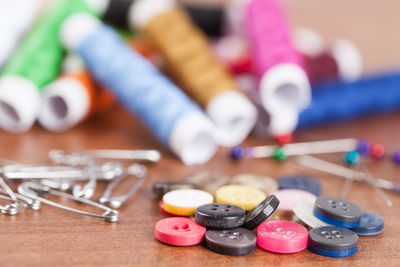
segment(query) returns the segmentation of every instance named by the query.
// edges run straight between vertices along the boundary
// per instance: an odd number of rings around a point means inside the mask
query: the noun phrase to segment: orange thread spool
[[[234,80],[228,72],[215,58],[211,51],[206,38],[192,23],[187,15],[180,8],[175,8],[170,11],[160,14],[151,21],[145,29],[145,33],[149,36],[154,45],[162,55],[166,63],[166,67],[176,81],[181,84],[186,93],[198,102],[202,107],[206,107],[209,101],[217,95],[225,91],[238,89]]]

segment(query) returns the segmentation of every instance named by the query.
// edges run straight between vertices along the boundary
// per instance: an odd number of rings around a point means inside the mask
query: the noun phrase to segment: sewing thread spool
[[[346,39],[337,39],[327,46],[319,34],[309,28],[299,27],[294,30],[294,42],[297,50],[302,54],[310,81],[313,83],[317,83],[338,78],[347,81],[354,81],[361,77],[362,70],[362,57],[357,47],[350,41]]]
[[[102,11],[101,10],[102,16],[102,20],[103,20],[114,25],[122,27],[126,27],[128,24],[128,13],[134,0],[101,0],[105,2],[104,3]]]
[[[347,120],[365,115],[392,111],[400,108],[400,72],[388,73],[366,77],[357,81],[351,82],[347,82],[339,81],[318,86],[313,92],[312,101],[311,105],[300,114],[298,128],[304,128],[330,122]]]
[[[222,35],[224,26],[224,11],[223,7],[219,6],[198,4],[192,3],[182,3],[182,7],[185,9],[192,20],[203,32],[210,36],[214,37],[218,37]],[[117,26],[124,27],[130,25],[128,20],[131,7],[132,8],[134,0],[100,0],[104,2],[102,12],[102,20],[106,22]]]
[[[13,56],[2,71],[2,78],[0,78],[0,126],[5,130],[12,132],[24,132],[30,129],[38,114],[40,107],[40,93],[43,89],[43,87],[55,79],[58,74],[63,55],[63,51],[58,38],[58,34],[61,23],[70,15],[76,12],[92,12],[92,7],[95,11],[95,5],[88,5],[97,2],[86,0],[60,0],[53,2],[47,11],[38,21],[35,26],[25,38]]]
[[[199,28],[207,35],[211,37],[221,37],[223,33],[224,27],[224,10],[222,6],[216,5],[206,4],[186,3],[182,3],[183,7],[192,20],[195,25]]]
[[[157,70],[151,63],[129,47],[110,27],[103,25],[96,19],[90,15],[81,13],[71,17],[64,23],[61,33],[61,37],[64,44],[68,49],[79,53],[96,79],[112,90],[128,109],[140,117],[163,143],[167,145],[187,164],[200,164],[205,162],[213,156],[216,150],[216,146],[212,134],[212,124],[195,104],[177,87]]]
[[[251,0],[247,6],[247,27],[251,45],[253,66],[256,74],[260,80],[259,91],[262,103],[265,109],[276,117],[279,117],[278,121],[288,125],[284,128],[279,122],[276,129],[271,128],[271,133],[274,135],[284,134],[292,132],[296,125],[298,113],[308,105],[310,101],[310,85],[300,56],[296,51],[291,42],[289,27],[284,12],[283,8],[278,0]]]
[[[174,0],[163,1],[151,0],[136,0],[133,6],[131,16],[131,25],[144,31],[163,57],[166,63],[166,68],[185,92],[201,106],[205,109],[206,113],[216,125],[216,139],[221,145],[232,146],[241,142],[246,138],[254,125],[256,118],[256,109],[246,97],[239,92],[236,82],[222,65],[215,58],[204,35],[194,26],[185,12],[179,8]]]
[[[92,80],[89,73],[84,69],[80,72],[66,74],[48,85],[44,90],[42,101],[42,108],[38,118],[41,125],[51,131],[60,132],[68,130],[78,124],[86,118],[105,112],[111,109],[114,103],[114,98],[111,93],[98,87]]]
[[[21,38],[22,38],[32,25],[38,14],[40,10],[41,0],[16,0],[12,1],[0,1],[0,36],[4,36],[0,40],[0,71],[4,65],[10,57]]]

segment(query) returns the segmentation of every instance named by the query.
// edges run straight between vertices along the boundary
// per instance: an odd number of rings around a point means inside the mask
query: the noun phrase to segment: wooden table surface
[[[392,208],[387,207],[370,186],[363,184],[353,183],[348,199],[357,203],[365,210],[381,214],[385,219],[385,232],[377,237],[360,237],[358,253],[350,257],[338,259],[324,257],[305,251],[291,255],[280,255],[266,252],[259,249],[247,256],[235,257],[216,254],[200,246],[182,248],[167,246],[155,240],[153,232],[155,222],[165,217],[158,210],[158,202],[151,190],[153,183],[161,180],[178,181],[188,174],[202,169],[233,175],[243,173],[256,173],[276,178],[285,174],[310,174],[322,183],[324,195],[338,195],[344,183],[342,179],[299,166],[291,160],[281,163],[263,159],[233,163],[228,159],[228,149],[221,149],[212,161],[205,165],[188,167],[183,165],[166,150],[134,119],[119,108],[106,116],[86,123],[64,134],[48,133],[36,125],[28,134],[16,135],[0,132],[0,157],[28,163],[47,163],[47,151],[56,148],[72,151],[100,148],[126,149],[153,148],[161,149],[164,157],[159,164],[149,167],[148,178],[141,190],[120,209],[121,217],[117,223],[109,223],[98,220],[70,214],[45,205],[38,211],[24,209],[16,216],[0,215],[0,266],[42,265],[80,265],[84,266],[95,265],[183,266],[246,265],[250,266],[267,265],[304,265],[321,266],[333,265],[398,266],[400,259],[400,195],[388,193],[394,204]],[[342,36],[352,38],[361,49],[365,57],[367,69],[394,66],[400,62],[398,50],[400,39],[397,29],[400,21],[398,1],[332,0],[326,1],[311,0],[305,1],[294,0],[286,1],[295,24],[314,27],[326,37]],[[297,133],[294,141],[317,140],[348,137],[363,138],[387,144],[393,149],[400,146],[400,113],[384,115],[378,115],[349,122],[322,126]],[[400,168],[388,163],[370,163],[369,167],[372,173],[399,182]],[[271,141],[250,137],[245,145],[267,144]],[[340,162],[340,155],[330,155],[327,159]],[[100,183],[95,197],[100,195],[105,185]],[[81,207],[77,204],[61,201],[74,207]],[[15,188],[17,184],[9,182]]]

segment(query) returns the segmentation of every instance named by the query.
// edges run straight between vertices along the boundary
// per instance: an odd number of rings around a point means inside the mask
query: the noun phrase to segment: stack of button
[[[354,203],[342,198],[336,197],[326,196],[322,196],[317,198],[314,209],[314,215],[322,221],[328,224],[340,227],[347,228],[354,228],[360,225],[360,219],[362,215],[362,209]]]
[[[158,182],[153,187],[153,191],[159,195],[165,192],[159,204],[160,209],[166,216],[176,216],[160,220],[155,227],[155,236],[160,242],[171,245],[178,246],[193,246],[201,243],[204,238],[205,246],[212,251],[220,254],[231,255],[245,255],[254,251],[257,245],[257,237],[255,233],[251,231],[266,220],[277,208],[279,204],[279,200],[273,195],[266,197],[265,193],[258,189],[241,185],[226,185],[219,188],[216,192],[217,203],[213,203],[213,196],[208,192],[196,189],[188,188],[184,187],[188,184],[182,183],[162,183]],[[210,179],[203,175],[200,180],[207,180],[215,183],[215,179]],[[191,216],[194,215],[194,219],[185,217],[175,217],[178,216]],[[203,183],[201,183],[196,186],[208,187]],[[191,181],[200,179],[189,178]],[[169,191],[173,188],[179,189]]]
[[[155,236],[160,242],[176,246],[191,246],[199,244],[204,240],[204,245],[210,250],[219,254],[239,256],[252,253],[258,245],[261,249],[275,253],[287,254],[299,252],[307,248],[312,252],[323,256],[334,257],[344,257],[352,255],[357,251],[358,236],[370,236],[382,233],[384,228],[384,221],[381,216],[368,212],[364,212],[354,203],[342,198],[327,196],[319,196],[321,187],[318,181],[308,176],[287,176],[278,179],[278,183],[271,178],[259,175],[247,174],[237,175],[230,179],[227,176],[211,172],[199,172],[186,177],[185,182],[158,182],[153,187],[153,191],[159,196],[164,195],[159,203],[160,210],[166,215],[171,217],[159,221],[155,228]],[[273,219],[279,206],[279,212],[294,213],[288,220]],[[309,226],[310,232],[304,226]],[[256,229],[257,235],[252,231]]]
[[[224,186],[217,190],[216,196],[218,201],[224,203],[214,203],[197,208],[195,218],[196,222],[208,229],[205,235],[205,244],[207,248],[219,254],[232,255],[236,256],[249,254],[255,250],[257,242],[257,236],[251,231],[267,219],[277,208],[279,204],[279,200],[273,195],[266,197],[264,193],[254,188],[238,185]],[[259,200],[264,198],[261,202]]]

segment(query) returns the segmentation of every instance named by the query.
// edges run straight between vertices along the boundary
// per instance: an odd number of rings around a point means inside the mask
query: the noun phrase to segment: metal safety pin
[[[89,168],[79,168],[75,166],[56,166],[52,165],[48,166],[36,165],[32,165],[15,164],[3,166],[0,170],[4,178],[11,179],[60,179],[83,180],[88,180]],[[110,180],[122,173],[123,171],[121,164],[115,163],[106,163],[94,167],[95,176],[98,179]]]
[[[74,197],[79,198],[81,198],[90,199],[93,195],[95,191],[97,184],[96,174],[95,174],[94,170],[95,166],[93,161],[90,157],[88,160],[88,172],[89,180],[83,187],[80,185],[75,185],[73,188],[73,193]]]
[[[0,185],[6,193],[7,194],[9,195],[11,203],[12,202],[14,203],[3,206],[0,206],[1,213],[8,215],[14,215],[18,213],[19,211],[19,205],[17,197],[10,187],[7,184],[1,176],[0,179]]]
[[[13,193],[16,195],[18,203],[22,204],[25,206],[27,206],[33,210],[39,210],[41,207],[41,203],[39,200],[30,198],[26,196],[17,193]],[[1,195],[0,194],[0,198],[12,201],[12,200],[9,196]],[[3,194],[7,194],[6,190],[0,189],[0,193]]]
[[[110,182],[110,183],[105,190],[102,196],[100,197],[99,202],[106,205],[110,206],[113,208],[117,209],[121,207],[141,186],[144,182],[146,177],[147,172],[145,166],[138,164],[132,164],[127,170],[127,172]],[[132,187],[125,195],[113,197],[110,198],[113,189],[123,178],[128,175],[132,175],[137,177],[138,179]]]
[[[130,160],[144,162],[154,163],[158,162],[161,158],[161,153],[157,150],[89,150],[80,152],[76,152],[69,154],[66,153],[62,150],[51,150],[49,153],[49,158],[55,163],[59,164],[78,165],[87,164],[87,159],[91,157],[91,158],[96,159],[107,159]]]
[[[93,201],[87,199],[77,198],[72,195],[62,192],[54,190],[47,186],[42,185],[38,183],[32,182],[23,182],[18,188],[19,193],[33,199],[39,200],[41,202],[48,205],[71,212],[77,214],[85,216],[93,217],[102,219],[108,222],[116,222],[119,218],[119,212],[108,207]],[[101,214],[97,214],[76,209],[45,199],[40,195],[47,195],[50,194],[69,199],[104,210],[106,211]]]

